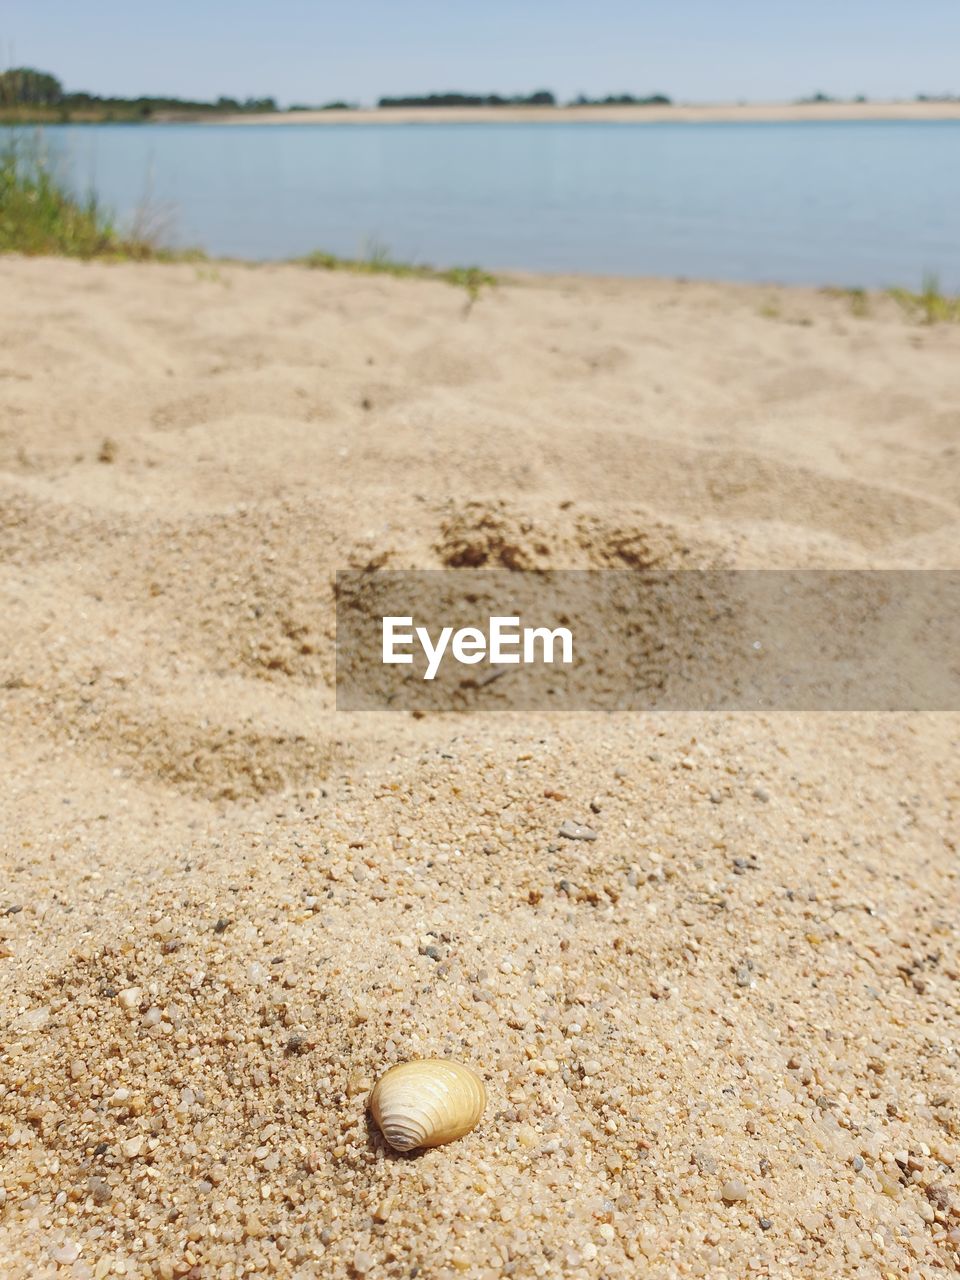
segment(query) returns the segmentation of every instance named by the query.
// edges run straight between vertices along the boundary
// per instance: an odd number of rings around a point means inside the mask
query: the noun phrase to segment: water
[[[943,287],[960,291],[960,121],[688,124],[559,124],[244,126],[189,125],[56,127],[45,130],[49,148],[65,157],[76,183],[94,186],[119,216],[130,218],[147,193],[151,206],[169,211],[177,243],[199,245],[212,254],[264,259],[292,257],[317,249],[358,257],[376,242],[397,258],[439,265],[824,284],[918,287],[925,272],[937,272]]]

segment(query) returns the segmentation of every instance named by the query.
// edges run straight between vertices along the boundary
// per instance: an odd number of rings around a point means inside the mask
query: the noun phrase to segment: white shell
[[[484,1085],[477,1075],[467,1067],[453,1060],[425,1059],[401,1064],[388,1070],[376,1084],[370,1095],[369,1104],[372,1115],[388,1144],[395,1150],[404,1152],[423,1147],[433,1147],[458,1139],[474,1128],[482,1116],[486,1101]]]

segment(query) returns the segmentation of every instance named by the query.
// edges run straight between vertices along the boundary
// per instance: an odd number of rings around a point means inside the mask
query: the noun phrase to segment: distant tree
[[[0,104],[7,106],[25,105],[36,106],[57,106],[63,97],[63,89],[60,81],[52,74],[29,68],[16,68],[0,73]]]
[[[341,100],[336,100],[317,105],[294,103],[287,107],[287,113],[294,113],[310,111],[340,111],[355,110],[355,105]]]
[[[584,106],[597,106],[620,105],[645,106],[673,105],[670,96],[658,93],[643,97],[637,97],[628,93],[620,94],[610,94],[603,98],[596,98],[592,99],[582,94],[578,96],[571,105]]]
[[[492,107],[510,105],[555,105],[555,95],[548,90],[540,90],[528,96],[518,95],[508,98],[495,94],[480,95],[455,92],[436,93],[396,97],[382,97],[377,101],[380,108],[418,107]]]

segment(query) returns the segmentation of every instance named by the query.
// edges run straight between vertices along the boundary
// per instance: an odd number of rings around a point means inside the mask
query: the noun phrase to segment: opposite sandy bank
[[[733,123],[878,120],[960,120],[960,102],[913,102],[878,103],[740,104],[652,106],[408,108],[301,111],[258,115],[248,114],[222,118],[215,122],[234,125],[341,124],[559,123],[662,123],[666,122]]]
[[[960,326],[911,323],[894,303],[774,289],[638,281],[526,280],[468,297],[443,284],[277,267],[110,265],[0,260],[0,1236],[2,1277],[409,1277],[942,1276],[957,1270],[960,1235],[960,1060],[958,1056],[960,715],[343,715],[333,709],[334,570],[371,566],[952,566],[960,562]],[[386,1065],[411,1057],[452,1055],[482,1075],[490,1101],[481,1125],[459,1143],[412,1157],[392,1156],[364,1112],[367,1090]],[[566,823],[589,825],[595,841],[563,838]]]

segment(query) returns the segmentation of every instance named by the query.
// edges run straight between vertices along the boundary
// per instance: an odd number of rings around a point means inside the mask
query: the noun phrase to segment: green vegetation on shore
[[[32,138],[16,132],[0,151],[0,253],[134,261],[206,261],[208,256],[198,249],[172,250],[161,245],[156,236],[139,229],[122,230],[92,190],[82,197],[51,166],[42,149],[40,130]],[[319,250],[291,261],[312,269],[443,282],[465,290],[471,306],[483,289],[499,283],[494,275],[476,266],[441,268],[394,259],[384,247],[374,244],[363,258],[347,258]],[[927,274],[918,293],[898,286],[882,292],[899,305],[910,319],[926,324],[960,323],[960,295],[945,294],[936,275]],[[863,318],[870,313],[871,294],[860,288],[825,288],[824,294],[848,300],[852,314]],[[771,303],[762,312],[775,319],[779,309]]]
[[[0,253],[18,253],[30,256],[53,256],[120,261],[207,261],[200,250],[173,250],[163,247],[156,238],[142,231],[123,231],[93,193],[80,197],[50,165],[37,138],[14,137],[0,152]],[[294,261],[310,268],[438,281],[464,289],[471,304],[478,298],[483,287],[497,284],[495,276],[476,267],[442,269],[394,260],[382,246],[373,245],[365,258],[349,259],[318,251]]]
[[[81,197],[51,168],[36,139],[13,138],[0,152],[0,252],[121,260],[192,260],[203,256],[195,251],[177,253],[161,248],[152,237],[142,232],[121,230],[93,192]]]
[[[157,118],[200,117],[230,114],[275,112],[278,108],[274,98],[250,98],[242,100],[222,96],[215,101],[194,101],[168,97],[141,96],[136,98],[106,97],[87,92],[66,92],[58,79],[52,74],[29,68],[15,68],[0,74],[0,123],[89,123],[106,122],[137,123]]]
[[[433,93],[426,95],[413,95],[394,97],[381,97],[378,101],[378,107],[383,109],[421,107],[435,108],[456,107],[545,106],[556,106],[555,94],[547,90],[539,90],[529,95],[518,95],[507,97],[496,94],[477,95],[455,92]]]
[[[592,98],[581,94],[568,105],[579,106],[672,106],[672,100],[669,96],[662,93],[656,93],[641,97],[637,97],[628,93],[614,94],[603,97]]]
[[[183,100],[173,97],[141,96],[136,98],[106,97],[87,92],[67,92],[55,75],[31,68],[15,68],[0,74],[0,123],[143,123],[151,120],[188,121],[209,119],[238,114],[273,114],[281,111],[273,97],[239,99],[222,96],[212,101]],[[545,89],[529,94],[510,97],[448,93],[381,99],[378,104],[381,108],[418,106],[551,106],[557,104],[554,95]],[[298,103],[286,109],[291,113],[313,110],[353,110],[354,104],[335,100],[317,107]]]
[[[273,96],[243,99],[223,95],[214,100],[193,100],[174,97],[141,95],[135,98],[101,95],[85,91],[66,91],[56,75],[33,68],[19,67],[0,73],[0,124],[195,122],[242,114],[293,114],[311,111],[357,111],[358,103],[339,100],[316,104],[298,102],[283,109]],[[539,89],[529,94],[467,93],[453,91],[380,97],[376,107],[386,110],[398,108],[600,107],[619,106],[650,107],[674,105],[670,96],[659,92],[639,96],[626,92],[601,96],[579,95],[563,104],[549,89]],[[797,105],[819,105],[844,102],[864,103],[869,101],[863,93],[847,100],[821,91],[796,99]],[[932,94],[918,93],[914,100],[919,103],[952,103],[960,101],[957,95],[949,93]]]
[[[914,292],[900,288],[892,288],[887,291],[889,296],[900,305],[911,318],[930,325],[941,323],[960,323],[960,296],[951,296],[942,291],[938,277],[933,274],[927,274],[924,278],[920,292]]]
[[[477,299],[483,286],[493,286],[498,283],[495,276],[477,267],[456,267],[445,269],[399,261],[391,258],[387,250],[380,246],[373,246],[367,256],[357,259],[347,259],[319,250],[295,261],[310,268],[332,271],[344,271],[360,274],[377,274],[397,277],[439,281],[465,289],[471,302]]]
[[[223,96],[211,101],[187,100],[169,96],[139,96],[135,98],[104,96],[84,91],[66,91],[56,75],[24,66],[0,73],[0,124],[115,123],[142,123],[150,121],[199,121],[237,114],[270,114],[283,112],[273,97],[240,99]],[[377,104],[380,109],[419,107],[550,107],[559,105],[554,93],[544,88],[528,94],[505,95],[450,92],[381,97]],[[659,93],[641,98],[625,93],[594,98],[582,94],[567,105],[582,106],[624,105],[649,106],[671,104],[671,98]],[[356,105],[339,99],[318,106],[296,103],[285,109],[288,114],[316,110],[356,110]]]
[[[847,300],[852,314],[860,319],[871,315],[871,302],[883,297],[888,298],[897,303],[910,320],[927,325],[943,323],[960,323],[960,296],[944,293],[935,274],[924,275],[921,289],[917,292],[900,287],[891,287],[874,294],[860,287],[826,287],[821,291],[827,296]]]
[[[378,107],[382,109],[421,107],[427,108],[557,106],[559,102],[550,90],[539,90],[529,95],[518,95],[507,97],[498,94],[476,95],[453,92],[397,97],[380,97]],[[622,93],[599,98],[592,98],[582,94],[565,105],[576,106],[609,106],[613,105],[656,106],[671,105],[671,99],[666,95],[658,93],[643,97],[637,97],[628,93]]]

